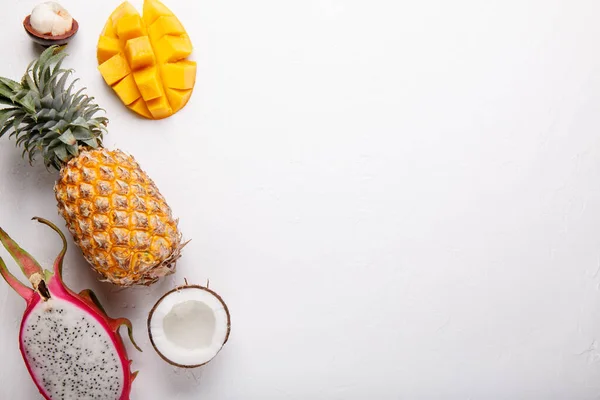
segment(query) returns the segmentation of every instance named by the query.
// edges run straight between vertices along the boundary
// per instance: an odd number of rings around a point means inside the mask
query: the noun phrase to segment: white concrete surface
[[[112,119],[106,145],[132,152],[159,185],[177,215],[186,238],[192,239],[174,276],[152,287],[124,290],[97,282],[74,245],[67,254],[67,282],[75,289],[94,287],[112,314],[130,317],[145,353],[130,352],[139,375],[131,399],[223,400],[442,399],[596,399],[600,394],[600,5],[595,0],[415,1],[398,0],[214,1],[167,1],[190,32],[199,66],[197,88],[188,106],[174,117],[157,122],[138,119],[121,105],[96,71],[95,42],[104,22],[118,1],[62,1],[81,25],[67,61]],[[193,372],[168,367],[152,350],[145,329],[146,316],[155,299],[185,278],[194,283],[209,281],[230,305],[233,327],[230,342],[212,364]],[[21,160],[19,151],[5,137],[0,142],[0,224],[48,266],[60,246],[55,235],[28,219],[37,214],[65,226],[56,212],[52,186],[55,175]],[[17,347],[17,327],[25,304],[4,284],[0,285],[0,399],[37,399]],[[0,75],[19,78],[36,52],[20,23],[36,2],[2,0]]]

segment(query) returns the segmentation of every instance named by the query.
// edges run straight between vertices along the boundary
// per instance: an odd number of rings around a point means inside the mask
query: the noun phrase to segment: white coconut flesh
[[[222,300],[212,292],[203,288],[192,286],[188,286],[168,293],[157,303],[149,317],[148,327],[152,343],[159,354],[168,362],[185,367],[199,366],[208,362],[220,351],[227,339],[229,332],[229,315],[226,307]]]
[[[53,36],[57,36],[62,35],[71,30],[73,22],[72,18],[68,11],[59,4],[52,1],[38,4],[32,11],[30,17],[30,24],[34,30],[42,34],[50,34]]]
[[[84,399],[88,398],[115,399],[120,398],[123,387],[123,370],[122,363],[112,340],[103,325],[91,315],[72,303],[56,296],[47,301],[38,303],[25,320],[21,337],[21,345],[24,351],[27,364],[39,385],[43,387],[50,399]]]

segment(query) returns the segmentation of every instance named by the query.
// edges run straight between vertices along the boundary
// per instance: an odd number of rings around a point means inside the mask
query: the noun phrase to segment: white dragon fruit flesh
[[[34,382],[45,399],[86,399],[125,400],[129,399],[131,384],[137,373],[132,373],[123,342],[118,332],[120,326],[125,325],[133,342],[130,322],[126,319],[112,319],[107,316],[93,292],[85,290],[77,295],[64,285],[61,275],[63,261],[67,244],[65,237],[55,225],[41,218],[33,218],[53,228],[61,236],[63,247],[54,264],[53,271],[44,270],[26,251],[22,249],[0,228],[0,241],[28,278],[33,288],[28,287],[14,277],[0,257],[0,273],[6,282],[28,303],[21,322],[19,338],[20,349],[27,368]]]

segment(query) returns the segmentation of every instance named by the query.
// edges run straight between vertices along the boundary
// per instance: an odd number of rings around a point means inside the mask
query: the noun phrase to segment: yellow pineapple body
[[[83,150],[62,167],[55,189],[59,211],[66,221],[67,226],[87,260],[105,280],[121,286],[129,286],[135,284],[149,285],[161,277],[173,272],[182,247],[181,236],[170,208],[154,183],[131,156],[119,150],[110,151],[103,148],[92,150]]]

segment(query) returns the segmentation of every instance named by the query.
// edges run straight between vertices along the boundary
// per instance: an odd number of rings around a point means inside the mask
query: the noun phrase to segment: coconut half
[[[230,329],[230,316],[227,306],[219,295],[206,287],[195,285],[185,285],[177,288],[167,293],[159,299],[150,312],[148,319],[148,329],[151,342],[157,353],[167,362],[178,367],[191,368],[202,366],[214,358],[228,340]]]

